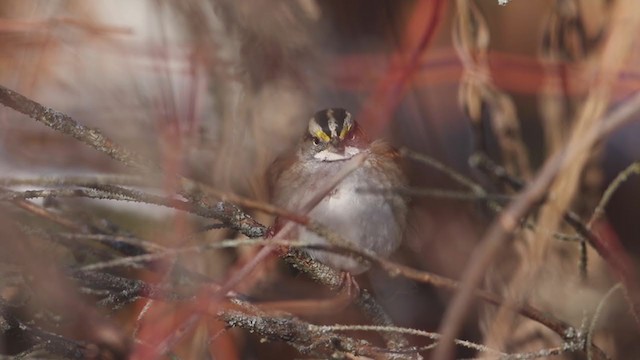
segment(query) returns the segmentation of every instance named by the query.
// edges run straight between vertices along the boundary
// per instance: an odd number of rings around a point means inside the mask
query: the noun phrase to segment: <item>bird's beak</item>
[[[332,138],[327,147],[327,150],[333,153],[340,155],[344,155],[345,153],[345,145],[341,144],[339,139],[335,138]]]

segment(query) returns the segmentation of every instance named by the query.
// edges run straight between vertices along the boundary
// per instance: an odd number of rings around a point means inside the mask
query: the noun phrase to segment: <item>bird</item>
[[[307,130],[295,148],[281,155],[274,161],[269,170],[271,200],[273,204],[292,212],[301,211],[326,181],[331,181],[348,160],[361,153],[367,153],[364,162],[335,185],[307,214],[309,218],[322,225],[331,232],[336,234],[355,250],[367,251],[384,258],[388,257],[401,243],[406,225],[408,209],[408,199],[394,189],[407,186],[407,178],[403,170],[399,153],[387,142],[381,139],[370,141],[349,112],[342,108],[329,108],[319,111],[309,120]],[[371,265],[355,257],[315,248],[305,250],[312,258],[337,270],[344,271],[351,275],[357,275],[369,269]],[[287,235],[318,246],[330,246],[330,241],[299,224]],[[276,219],[274,229],[281,228],[282,219]]]

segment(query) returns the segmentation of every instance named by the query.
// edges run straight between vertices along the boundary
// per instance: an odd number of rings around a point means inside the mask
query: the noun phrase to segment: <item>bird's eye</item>
[[[313,144],[317,146],[318,144],[319,146],[320,140],[318,138],[314,137],[313,140]]]
[[[354,140],[356,135],[355,132],[356,131],[354,131],[350,132],[347,136],[347,140]]]

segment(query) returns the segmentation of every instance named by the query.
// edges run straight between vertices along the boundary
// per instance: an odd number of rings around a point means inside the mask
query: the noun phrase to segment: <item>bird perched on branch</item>
[[[310,119],[307,131],[294,151],[285,154],[276,159],[270,170],[272,202],[277,205],[293,212],[308,212],[309,218],[323,225],[329,231],[337,235],[355,249],[371,251],[379,256],[386,257],[398,247],[403,236],[407,215],[407,199],[393,190],[406,185],[406,178],[401,168],[399,154],[384,140],[369,141],[349,112],[340,108],[331,108],[319,111]],[[370,267],[367,263],[350,256],[314,249],[307,251],[311,257],[336,269],[343,270],[355,275],[365,271]],[[347,162],[358,154],[365,154],[364,162],[331,188],[327,189],[318,203],[310,209],[305,209],[326,183],[336,178]],[[330,247],[330,242],[325,238],[297,224],[287,237]],[[275,229],[281,227],[282,219],[277,219]]]

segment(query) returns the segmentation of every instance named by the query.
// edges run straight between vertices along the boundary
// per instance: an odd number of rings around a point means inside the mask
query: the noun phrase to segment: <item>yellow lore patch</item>
[[[319,130],[320,131],[316,131],[315,134],[316,137],[324,142],[328,142],[330,141],[330,137],[323,131]]]
[[[344,124],[343,128],[339,136],[341,140],[343,140],[351,128],[351,125],[349,124]]]

